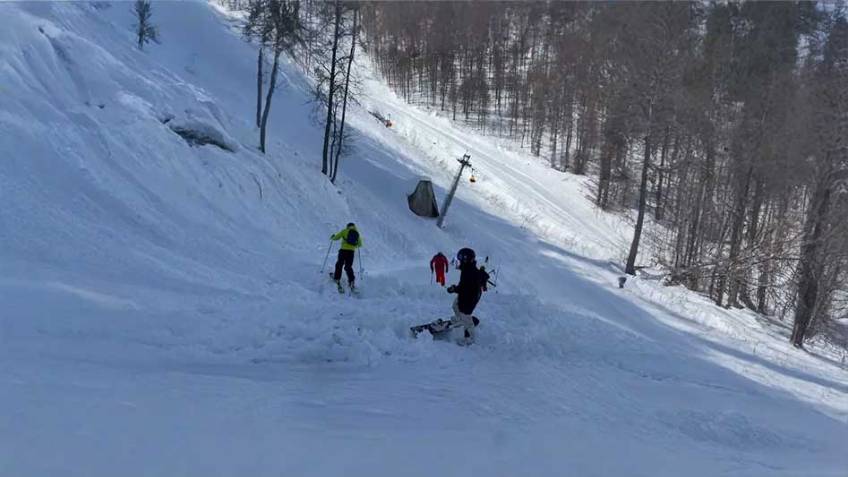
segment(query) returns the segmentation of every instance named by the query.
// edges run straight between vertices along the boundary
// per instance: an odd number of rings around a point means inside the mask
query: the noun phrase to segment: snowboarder
[[[449,269],[449,265],[448,260],[445,255],[440,252],[438,252],[431,260],[430,264],[431,274],[435,273],[435,278],[436,282],[442,286],[445,286],[445,275]]]
[[[346,273],[349,285],[352,291],[355,287],[355,277],[353,268],[353,264],[356,250],[362,246],[362,238],[354,223],[348,223],[344,229],[335,234],[331,235],[331,240],[341,240],[341,244],[334,272],[333,278],[339,288],[340,292],[343,292],[340,282],[343,267]]]
[[[476,254],[471,248],[463,248],[458,253],[456,259],[457,267],[460,271],[460,279],[458,284],[452,285],[447,289],[447,293],[456,293],[457,297],[453,304],[454,317],[452,321],[453,325],[464,328],[464,337],[467,344],[473,341],[473,331],[476,325],[474,318],[472,314],[481,297],[488,274],[479,270],[476,263]]]

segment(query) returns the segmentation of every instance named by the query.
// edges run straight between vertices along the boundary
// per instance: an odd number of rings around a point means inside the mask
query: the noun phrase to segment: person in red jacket
[[[431,272],[436,274],[436,282],[440,284],[441,286],[445,286],[445,275],[448,271],[449,267],[449,263],[447,257],[440,252],[438,252],[431,260],[430,264]]]

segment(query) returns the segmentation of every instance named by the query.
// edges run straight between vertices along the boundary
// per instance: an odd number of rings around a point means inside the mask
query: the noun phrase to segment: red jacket
[[[447,273],[449,268],[449,263],[447,258],[443,254],[439,253],[433,257],[430,263],[431,272]]]

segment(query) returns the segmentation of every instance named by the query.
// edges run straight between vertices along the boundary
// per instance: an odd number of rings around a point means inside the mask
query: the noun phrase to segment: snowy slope
[[[202,2],[156,2],[154,14],[164,42],[139,53],[134,47],[126,3],[0,3],[0,260],[0,460],[0,475],[732,475],[839,475],[848,469],[848,374],[837,366],[790,349],[745,314],[716,311],[696,296],[639,279],[623,292],[614,287],[617,255],[630,234],[625,221],[593,210],[579,178],[551,173],[543,164],[401,102],[373,76],[365,82],[364,109],[352,112],[356,153],[343,161],[338,189],[319,174],[321,130],[310,119],[308,82],[291,66],[272,110],[269,156],[256,154],[252,115],[255,50],[240,39],[229,17]],[[485,295],[477,314],[484,320],[474,347],[407,337],[408,325],[448,315],[451,297],[429,283],[427,262],[436,249],[451,253],[462,246],[471,246],[502,268],[498,289]],[[319,271],[330,235],[350,219],[359,224],[364,240],[362,298],[340,297]],[[420,174],[434,178],[440,198],[455,171],[455,158],[468,151],[479,171],[477,184],[463,184],[443,231],[408,212],[405,198]],[[190,127],[219,137],[233,152],[210,146],[190,147],[171,127]],[[387,130],[366,112],[370,108],[390,114],[396,126]]]

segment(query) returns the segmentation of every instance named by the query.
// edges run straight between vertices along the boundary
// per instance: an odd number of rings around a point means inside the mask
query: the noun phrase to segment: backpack
[[[488,282],[491,276],[484,270],[479,268],[478,273],[478,277],[479,285],[482,291],[488,291]]]
[[[360,236],[357,230],[353,229],[349,229],[346,237],[345,240],[346,243],[353,246],[357,246],[359,242],[359,238]]]

